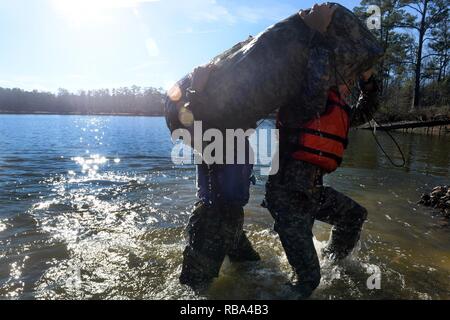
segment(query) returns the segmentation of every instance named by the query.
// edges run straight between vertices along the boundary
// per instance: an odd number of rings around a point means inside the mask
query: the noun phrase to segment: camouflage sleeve
[[[327,93],[330,86],[330,53],[325,46],[315,43],[321,39],[317,35],[313,40],[309,50],[301,53],[305,55],[305,69],[306,74],[297,76],[301,82],[301,86],[298,91],[296,97],[290,101],[285,105],[280,106],[279,118],[280,122],[284,127],[293,128],[299,127],[306,122],[323,113],[326,109]]]
[[[378,85],[376,80],[373,76],[366,82],[360,81],[359,86],[361,90],[360,96],[356,105],[354,113],[352,116],[352,126],[358,126],[363,124],[371,120],[374,113],[378,110],[379,104],[379,94]]]
[[[326,104],[328,92],[330,86],[330,71],[331,69],[329,51],[325,48],[317,46],[311,49],[308,61],[307,74],[305,83],[306,85],[305,89],[302,93],[304,101],[302,105],[298,106],[298,114],[301,115],[301,122],[305,122],[310,120],[314,117],[323,113],[326,109]]]

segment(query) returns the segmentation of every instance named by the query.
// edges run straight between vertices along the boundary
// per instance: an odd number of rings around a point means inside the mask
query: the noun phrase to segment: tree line
[[[36,90],[28,91],[16,88],[11,89],[5,88],[0,88],[0,112],[7,113],[41,113],[64,114],[125,114],[158,116],[163,114],[165,94],[162,89],[150,88],[142,88],[135,85],[130,88],[126,87],[115,89],[105,89],[84,91],[82,90],[77,93],[72,93],[65,89],[59,89],[56,94],[48,92],[41,92]]]
[[[370,5],[377,5],[381,10],[381,28],[372,30],[384,47],[386,54],[377,67],[381,90],[382,112],[395,116],[404,117],[417,115],[433,109],[439,109],[438,112],[450,114],[450,86],[449,63],[450,59],[449,4],[449,0],[362,0],[360,6],[353,9],[365,22],[371,14],[367,12]]]

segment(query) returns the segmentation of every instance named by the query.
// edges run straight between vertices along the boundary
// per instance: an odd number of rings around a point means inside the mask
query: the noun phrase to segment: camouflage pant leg
[[[235,244],[233,248],[228,252],[228,256],[231,262],[240,262],[259,261],[260,257],[257,251],[254,249],[245,232],[244,233],[243,229],[238,240]]]
[[[310,165],[300,161],[289,161],[288,163],[284,163],[278,174],[270,177],[266,187],[266,205],[275,221],[274,229],[279,235],[282,244],[289,262],[294,269],[298,277],[298,284],[309,287],[312,291],[319,285],[321,276],[320,273],[320,266],[316,251],[314,246],[312,230],[315,213],[318,209],[318,204],[317,200],[320,199],[320,188],[316,187],[316,181],[320,174],[316,167]]]
[[[352,199],[337,191],[330,187],[323,187],[322,190],[320,210],[316,213],[315,218],[319,220],[333,225],[329,243],[324,252],[337,259],[345,258],[353,249],[358,242],[363,224],[367,217],[367,210]]]
[[[244,217],[243,208],[239,206],[230,206],[220,205],[208,206],[201,203],[194,211],[187,228],[188,236],[188,244],[183,255],[184,259],[180,278],[180,282],[194,287],[198,285],[202,285],[209,282],[215,277],[217,277],[221,266],[226,255],[237,243],[242,233],[243,223]]]

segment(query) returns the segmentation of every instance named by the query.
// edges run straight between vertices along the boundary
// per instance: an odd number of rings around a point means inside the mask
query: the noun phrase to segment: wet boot
[[[313,293],[317,287],[319,283],[296,283],[292,284],[288,284],[290,288],[294,293],[297,300],[304,300],[309,298]]]
[[[325,257],[332,261],[338,261],[344,259],[352,252],[359,240],[364,222],[367,218],[367,210],[350,199],[351,203],[351,209],[342,214],[344,218],[333,226],[329,242],[322,252]]]
[[[333,227],[331,235],[327,245],[323,250],[322,253],[325,257],[332,261],[339,261],[347,257],[352,251],[355,247],[360,238],[361,229],[349,230],[344,230],[340,228]]]
[[[261,260],[260,256],[254,249],[244,231],[242,233],[236,245],[232,250],[228,252],[228,256],[231,262],[239,263],[240,262],[253,262]]]
[[[233,246],[242,229],[243,221],[243,213],[235,210],[225,209],[219,206],[210,206],[200,203],[194,211],[187,228],[189,242],[183,254],[183,263],[180,278],[180,283],[187,285],[196,291],[202,290],[208,287],[213,280],[218,275],[225,256]]]
[[[189,221],[187,228],[188,240],[188,244],[183,253],[183,261],[181,274],[179,279],[181,284],[187,285],[196,291],[204,289],[209,285],[218,274],[225,254],[222,252],[220,238],[216,243],[214,240],[216,235],[220,234],[221,222],[217,217],[219,213],[214,207],[209,207],[202,203],[199,203]]]
[[[275,224],[274,229],[278,234],[290,265],[292,266],[297,277],[297,281],[289,285],[296,295],[296,299],[305,299],[309,297],[320,284],[321,277],[319,260],[314,246],[312,230],[312,216],[303,210],[298,210],[303,214],[297,214],[292,211],[281,211],[270,211],[275,218]]]
[[[199,294],[204,293],[210,285],[219,272],[215,272],[215,270],[220,269],[220,264],[218,267],[218,261],[211,260],[204,256],[198,253],[189,246],[185,248],[183,255],[183,261],[181,274],[179,278],[180,283],[188,286],[193,290]]]

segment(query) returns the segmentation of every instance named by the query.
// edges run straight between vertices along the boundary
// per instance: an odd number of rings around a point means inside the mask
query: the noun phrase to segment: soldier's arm
[[[377,81],[373,75],[366,81],[361,80],[359,84],[361,92],[352,117],[352,126],[358,126],[363,124],[371,120],[374,113],[378,110],[379,106],[379,89]]]
[[[332,68],[328,49],[318,46],[315,47],[311,48],[308,58],[307,68],[306,66],[307,73],[305,77],[303,89],[299,94],[299,99],[295,101],[295,105],[289,106],[293,109],[288,120],[293,122],[294,127],[302,124],[325,112],[327,99],[328,95],[328,91],[331,85],[331,77],[330,73]]]

